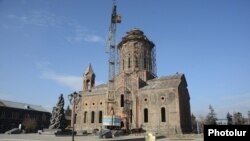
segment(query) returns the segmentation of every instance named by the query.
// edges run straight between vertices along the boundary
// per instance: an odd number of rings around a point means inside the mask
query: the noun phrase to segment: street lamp
[[[73,105],[73,109],[72,124],[72,141],[74,141],[74,130],[75,116],[75,107],[76,103],[78,103],[80,101],[81,97],[81,95],[76,92],[74,92],[70,94],[69,93],[68,98],[69,100],[71,105]]]

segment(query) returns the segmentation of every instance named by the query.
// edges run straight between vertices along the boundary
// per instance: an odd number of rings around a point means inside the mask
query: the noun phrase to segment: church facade
[[[184,74],[176,74],[167,76],[159,77],[156,76],[156,71],[154,51],[155,47],[154,43],[147,38],[141,30],[137,29],[131,29],[122,39],[118,45],[119,55],[119,72],[114,79],[114,101],[109,102],[108,97],[108,83],[95,86],[95,74],[91,65],[89,65],[83,75],[83,91],[79,92],[82,96],[80,102],[76,105],[75,124],[76,130],[86,130],[90,132],[103,126],[103,119],[105,115],[114,115],[121,118],[121,128],[130,129],[136,129],[141,128],[147,131],[154,132],[160,132],[172,134],[175,133],[185,133],[191,131],[191,123],[190,98],[187,86],[187,82]]]

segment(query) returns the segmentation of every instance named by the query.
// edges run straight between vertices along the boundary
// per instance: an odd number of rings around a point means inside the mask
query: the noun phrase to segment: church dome
[[[137,28],[135,28],[133,29],[128,32],[127,33],[122,39],[122,40],[118,45],[119,49],[124,43],[131,41],[145,41],[152,45],[152,47],[154,47],[154,43],[147,38],[144,34],[144,32]]]

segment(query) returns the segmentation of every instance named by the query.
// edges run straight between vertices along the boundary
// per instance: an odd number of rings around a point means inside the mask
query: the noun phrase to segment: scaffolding
[[[145,70],[149,72],[154,76],[156,77],[157,76],[156,63],[156,48],[153,42],[152,42],[145,36],[143,32],[138,29],[135,28],[128,32],[127,33],[127,34],[119,44],[119,49],[123,51],[121,55],[120,66],[120,70],[123,71],[130,70],[131,66],[137,70]]]
[[[151,62],[152,68],[152,72],[155,77],[157,76],[157,72],[156,61],[156,47],[153,47],[151,53]]]

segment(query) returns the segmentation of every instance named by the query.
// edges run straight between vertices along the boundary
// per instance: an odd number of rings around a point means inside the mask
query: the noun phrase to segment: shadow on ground
[[[137,138],[133,139],[116,139],[116,141],[145,141],[145,139],[143,138]],[[114,139],[110,140],[104,140],[107,141],[114,141]]]
[[[118,139],[120,138],[114,139],[115,138],[109,139],[105,139],[105,141],[115,141],[113,140],[118,141],[145,141],[145,138],[143,137],[139,138],[135,138],[125,139]],[[165,136],[157,136],[156,139],[158,139],[167,138]]]

